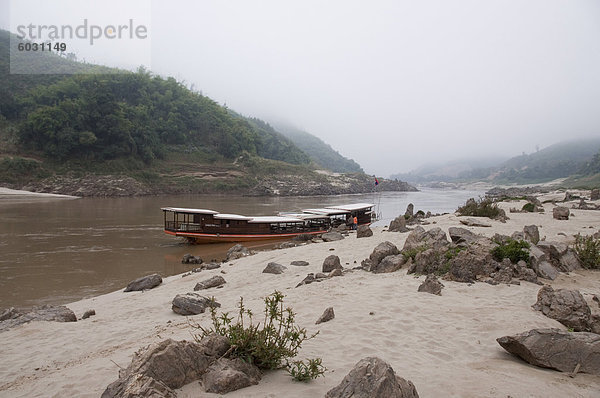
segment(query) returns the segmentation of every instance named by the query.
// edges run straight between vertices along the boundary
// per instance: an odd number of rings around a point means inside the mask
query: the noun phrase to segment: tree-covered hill
[[[318,165],[332,171],[341,173],[354,172],[363,172],[361,166],[353,160],[345,157],[335,150],[330,146],[317,137],[311,134],[291,126],[281,124],[277,126],[278,130],[292,141],[302,150],[309,155],[312,160]]]
[[[341,184],[338,177],[325,177],[315,171],[315,162],[289,139],[261,120],[244,117],[206,97],[190,90],[173,78],[162,78],[140,68],[137,73],[82,63],[48,52],[29,54],[25,60],[20,53],[12,60],[31,73],[49,68],[65,73],[61,74],[10,74],[10,33],[0,30],[0,185],[43,192],[65,193],[83,196],[103,196],[169,193],[229,193],[259,195],[302,195],[356,193],[371,189],[372,178],[361,173],[345,176],[349,183]],[[389,190],[404,190],[412,187],[397,183],[389,185]]]
[[[157,158],[162,158],[171,145],[190,146],[199,151],[214,153],[230,160],[243,152],[295,164],[307,164],[311,159],[289,140],[271,129],[264,128],[241,118],[232,116],[226,109],[209,98],[189,90],[173,78],[164,79],[141,70],[137,73],[120,72],[109,74],[89,74],[92,67],[65,59],[52,53],[35,53],[29,62],[33,64],[58,64],[71,72],[74,68],[85,73],[69,75],[9,75],[9,51],[10,35],[2,30],[0,40],[3,95],[0,112],[7,120],[19,122],[18,137],[23,149],[32,149],[54,159],[63,160],[82,159],[99,161],[125,157],[138,158],[148,163]]]

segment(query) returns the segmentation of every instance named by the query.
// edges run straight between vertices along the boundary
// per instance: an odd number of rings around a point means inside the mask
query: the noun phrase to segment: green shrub
[[[407,261],[410,257],[413,261],[415,261],[416,255],[421,252],[425,251],[429,248],[428,247],[427,245],[423,245],[418,247],[405,250],[401,252],[401,253]]]
[[[491,199],[481,199],[477,201],[470,198],[465,205],[458,208],[457,211],[460,215],[465,216],[488,217],[492,219],[499,217],[502,213],[502,211],[495,202]]]
[[[493,256],[496,261],[501,262],[505,258],[509,258],[512,263],[516,264],[518,261],[523,260],[529,264],[530,255],[528,251],[523,249],[527,249],[531,246],[529,243],[523,240],[518,240],[508,239],[505,243],[497,242],[500,245],[491,250]]]
[[[522,208],[523,211],[530,212],[534,212],[535,208],[535,205],[532,203],[526,203]]]
[[[304,341],[314,338],[319,332],[309,336],[305,328],[298,327],[295,323],[295,314],[290,307],[284,309],[283,302],[284,295],[280,291],[276,291],[265,298],[265,313],[263,322],[254,324],[252,311],[244,307],[243,298],[240,298],[237,322],[233,323],[233,318],[226,312],[217,317],[215,306],[210,306],[210,310],[212,322],[212,328],[205,328],[199,325],[192,325],[200,329],[201,333],[195,337],[198,341],[207,335],[214,333],[227,337],[231,345],[229,356],[239,358],[260,368],[270,370],[282,367],[283,362],[295,356]],[[307,365],[309,369],[307,375],[315,374],[314,368],[320,369],[316,364],[321,365],[321,359],[315,359]],[[294,371],[299,372],[302,368],[297,365]],[[315,377],[319,376],[318,371]]]
[[[287,365],[287,370],[290,375],[297,381],[307,381],[322,376],[327,369],[322,366],[322,361],[320,357],[315,359],[308,359],[308,364],[305,364],[304,361],[295,361],[292,363]]]
[[[600,239],[595,238],[592,236],[582,236],[579,234],[574,238],[576,238],[574,246],[574,249],[581,263],[584,268],[592,269],[596,269],[600,268]]]

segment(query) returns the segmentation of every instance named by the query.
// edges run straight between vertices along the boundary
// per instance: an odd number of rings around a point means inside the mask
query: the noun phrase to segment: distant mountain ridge
[[[524,154],[502,161],[487,159],[488,164],[479,163],[476,167],[471,161],[458,161],[437,165],[425,166],[407,173],[391,175],[391,178],[399,178],[412,183],[485,181],[497,184],[516,184],[539,183],[567,177],[580,173],[586,164],[590,163],[600,149],[600,138],[587,138],[560,142],[549,146],[531,154]]]

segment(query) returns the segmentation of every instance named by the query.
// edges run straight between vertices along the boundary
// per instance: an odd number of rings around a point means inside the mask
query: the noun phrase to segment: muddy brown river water
[[[0,310],[11,306],[22,307],[44,304],[62,304],[124,288],[130,280],[155,272],[165,276],[180,274],[194,267],[180,262],[186,252],[207,259],[223,259],[231,243],[202,245],[190,245],[179,239],[164,234],[162,228],[163,216],[160,208],[167,206],[206,208],[222,212],[249,215],[273,215],[280,211],[295,211],[307,208],[357,202],[376,203],[383,218],[375,225],[386,225],[391,219],[404,212],[408,203],[413,203],[416,208],[435,213],[452,212],[469,198],[481,196],[483,191],[447,190],[424,190],[420,192],[402,192],[337,196],[267,198],[219,196],[169,196],[128,198],[36,199],[19,200],[0,198]],[[273,244],[256,245],[255,250],[268,250]]]

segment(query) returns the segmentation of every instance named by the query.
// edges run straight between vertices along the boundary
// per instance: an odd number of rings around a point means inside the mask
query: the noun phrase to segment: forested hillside
[[[315,163],[320,166],[333,171],[342,173],[349,172],[361,172],[363,171],[359,164],[354,161],[343,156],[327,144],[317,137],[311,134],[290,126],[278,125],[277,127],[280,132],[293,141],[295,145],[308,154]]]
[[[50,66],[72,74],[10,74],[9,64],[10,34],[0,30],[0,185],[37,191],[97,196],[164,193],[200,193],[231,192],[241,194],[293,195],[335,193],[356,193],[371,189],[371,177],[360,174],[346,177],[347,183],[325,178],[314,170],[316,165],[306,153],[268,124],[258,119],[244,117],[206,97],[190,90],[174,79],[160,77],[142,69],[135,73],[77,62],[52,53],[38,53],[27,59],[17,57],[16,61],[29,71],[36,72]],[[389,184],[390,191],[412,188],[401,184]]]
[[[162,158],[171,145],[187,145],[198,151],[213,153],[231,159],[245,151],[269,159],[281,160],[293,164],[309,164],[309,157],[278,132],[257,127],[245,120],[231,116],[226,109],[207,97],[194,93],[172,78],[164,79],[142,70],[136,73],[54,75],[8,75],[8,52],[4,50],[0,66],[9,78],[2,78],[5,95],[0,111],[5,119],[19,121],[18,138],[23,147],[41,152],[46,156],[60,160],[74,159],[103,160],[125,157],[139,158],[147,163],[157,158]],[[36,61],[71,63],[53,54],[39,53]],[[9,36],[3,31],[3,48],[8,46]]]

